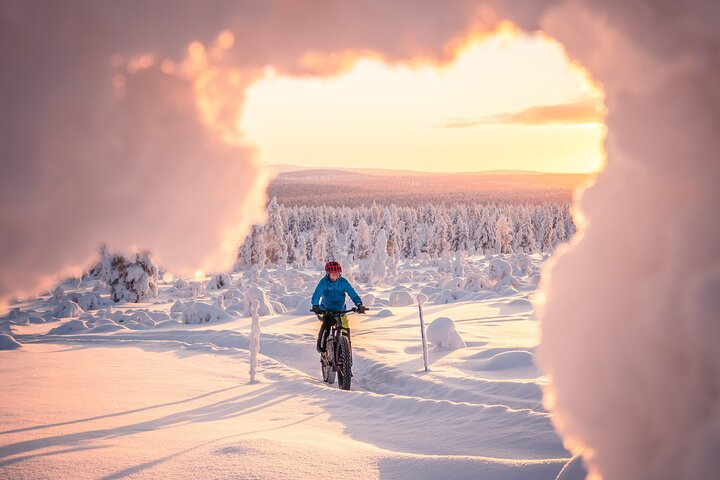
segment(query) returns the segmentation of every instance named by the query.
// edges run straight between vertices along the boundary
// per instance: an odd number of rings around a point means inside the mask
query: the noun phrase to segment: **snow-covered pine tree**
[[[496,233],[497,251],[500,253],[512,253],[512,227],[510,224],[509,218],[503,214],[498,219],[496,223]]]
[[[285,229],[283,214],[284,207],[278,204],[275,196],[270,201],[267,207],[267,211],[268,217],[263,229],[264,245],[264,251],[267,262],[273,265],[277,265],[281,262],[285,262],[286,252],[285,237],[284,233]]]

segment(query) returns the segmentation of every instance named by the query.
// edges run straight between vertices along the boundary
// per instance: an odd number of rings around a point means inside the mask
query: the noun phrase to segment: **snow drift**
[[[427,328],[427,340],[437,348],[454,350],[462,348],[466,348],[466,345],[456,328],[453,320],[447,317],[439,317],[432,321]]]

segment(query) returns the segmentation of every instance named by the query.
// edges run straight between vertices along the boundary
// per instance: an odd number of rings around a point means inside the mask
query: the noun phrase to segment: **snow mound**
[[[111,300],[108,298],[104,298],[93,292],[87,292],[85,293],[76,293],[66,296],[67,299],[76,303],[85,311],[95,310],[106,307],[112,304]]]
[[[437,348],[448,349],[454,350],[467,347],[456,328],[453,320],[447,317],[439,317],[432,322],[427,328],[427,340]]]
[[[172,305],[172,306],[170,310],[171,314],[176,314],[174,313],[180,314],[185,311],[185,306],[182,301],[178,300]]]
[[[496,370],[502,370],[521,367],[534,366],[534,355],[529,352],[521,350],[513,350],[496,354],[488,360],[481,370],[491,371]]]
[[[439,295],[435,299],[435,303],[442,304],[447,304],[456,302],[462,299],[466,296],[466,292],[459,290],[446,289],[441,291]]]
[[[0,334],[0,350],[14,350],[22,348],[22,344],[21,344],[14,339],[14,337],[8,334]]]
[[[125,326],[121,325],[120,325],[113,322],[97,325],[90,329],[87,333],[109,333],[121,330],[129,330]]]
[[[84,313],[83,309],[76,303],[72,301],[68,300],[64,300],[52,311],[52,315],[57,318],[67,318],[78,317]]]
[[[185,309],[182,313],[181,320],[183,324],[198,324],[228,320],[230,317],[226,312],[212,305],[201,302],[193,302],[185,305]]]
[[[290,312],[296,315],[308,315],[311,313],[310,310],[312,306],[311,302],[313,297],[309,296],[299,301],[295,307],[294,311]]]
[[[232,298],[236,298],[240,299],[244,298],[242,292],[237,288],[233,287],[227,289],[223,291],[222,296],[224,300],[229,300]]]
[[[287,309],[294,309],[303,301],[305,297],[298,295],[284,295],[279,298],[279,302]]]
[[[365,307],[369,308],[373,306],[376,300],[376,296],[372,294],[366,294],[362,296],[362,302]]]
[[[390,306],[397,307],[402,307],[414,304],[414,302],[409,292],[405,291],[395,291],[390,294],[389,299]]]
[[[131,315],[130,321],[125,323],[127,327],[133,329],[148,329],[155,328],[156,323],[147,311],[137,311]]]
[[[77,320],[72,320],[50,330],[47,334],[65,335],[70,334],[74,334],[79,332],[88,330],[87,324],[83,320],[75,319]]]
[[[394,316],[393,312],[391,310],[387,309],[382,309],[373,316],[378,317],[387,317]]]

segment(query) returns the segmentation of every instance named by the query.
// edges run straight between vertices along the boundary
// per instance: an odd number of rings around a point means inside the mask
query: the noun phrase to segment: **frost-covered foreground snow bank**
[[[3,327],[23,348],[0,352],[0,371],[11,400],[3,405],[8,413],[0,440],[0,478],[55,478],[70,470],[77,479],[132,476],[146,479],[179,476],[265,478],[304,478],[339,474],[361,478],[479,478],[553,480],[570,458],[541,403],[542,377],[532,362],[538,331],[528,299],[536,287],[529,277],[520,277],[518,289],[501,293],[490,288],[468,293],[485,296],[486,300],[422,304],[427,322],[445,317],[440,333],[460,336],[463,344],[429,350],[430,372],[423,371],[417,304],[398,306],[390,298],[393,293],[423,298],[421,290],[463,287],[465,277],[449,277],[435,267],[401,263],[396,275],[409,281],[392,285],[356,284],[361,297],[376,300],[367,315],[350,315],[354,356],[352,392],[322,383],[314,340],[320,323],[309,311],[308,292],[320,276],[315,272],[274,270],[238,272],[216,287],[190,290],[190,283],[161,284],[153,303],[124,303],[62,319],[51,316],[59,300],[50,294],[18,305]],[[244,315],[244,301],[259,301],[261,291],[273,313],[257,316],[260,352],[253,367],[250,348],[258,338],[251,335],[252,317]],[[470,257],[462,270],[468,275],[487,271],[489,260]],[[63,298],[84,292],[89,284],[65,282]],[[282,315],[273,305],[282,301],[299,309]],[[92,449],[92,455],[78,453],[78,448]],[[29,318],[48,320],[31,324]]]

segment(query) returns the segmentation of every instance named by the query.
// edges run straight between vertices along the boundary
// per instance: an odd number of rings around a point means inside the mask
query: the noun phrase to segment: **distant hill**
[[[300,204],[352,205],[379,203],[406,205],[426,202],[431,203],[473,202],[486,203],[523,203],[566,202],[571,200],[573,190],[586,181],[591,176],[586,174],[567,174],[515,171],[499,171],[456,173],[438,173],[375,169],[294,168],[290,166],[276,166],[277,175],[268,190],[270,197],[277,197],[279,202],[288,205]]]
[[[544,172],[517,170],[497,170],[466,172],[450,172],[446,173],[438,172],[429,172],[409,170],[402,170],[375,168],[342,168],[320,167],[305,167],[286,164],[273,164],[267,166],[270,170],[278,174],[283,173],[291,173],[317,171],[344,171],[377,176],[417,176],[440,175],[453,175],[458,176],[469,175],[548,175]]]

